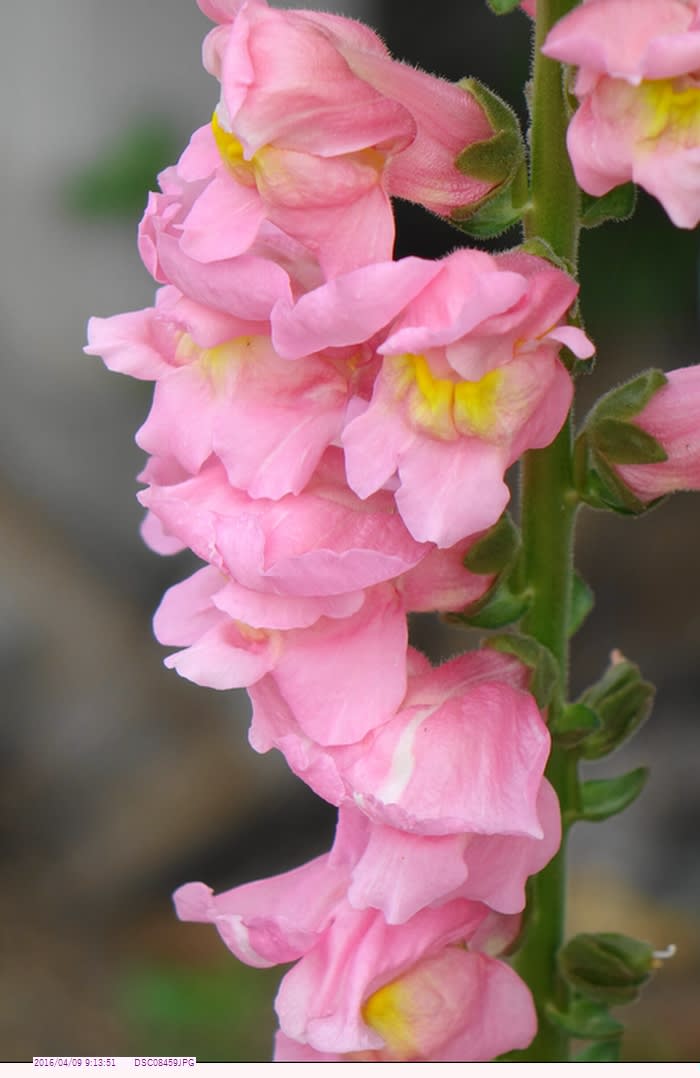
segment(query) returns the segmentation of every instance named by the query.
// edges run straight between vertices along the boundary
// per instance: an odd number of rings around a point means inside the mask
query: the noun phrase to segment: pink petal
[[[216,895],[202,883],[190,883],[179,888],[173,896],[178,917],[184,921],[212,922],[228,947],[242,962],[257,967],[267,967],[297,959],[315,945],[333,915],[347,875],[343,868],[335,868],[329,864],[327,854],[295,870],[273,877],[253,882]]]
[[[273,343],[279,354],[292,359],[333,346],[353,345],[368,339],[389,322],[439,271],[439,264],[410,256],[397,262],[382,262],[371,264],[339,276],[300,298],[296,303],[283,299],[274,308],[271,319]]]

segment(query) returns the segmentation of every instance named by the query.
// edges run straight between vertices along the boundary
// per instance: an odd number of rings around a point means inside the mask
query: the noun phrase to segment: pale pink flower
[[[561,840],[561,823],[558,799],[551,785],[542,778],[537,798],[537,811],[543,837],[527,835],[461,833],[442,835],[427,835],[401,830],[370,820],[354,804],[340,809],[336,847],[340,845],[347,828],[366,837],[354,865],[347,897],[355,908],[380,908],[388,923],[402,923],[426,906],[438,906],[456,897],[482,902],[494,910],[507,915],[519,913],[526,907],[525,885],[528,878],[543,868],[558,850]]]
[[[413,658],[406,696],[394,715],[372,725],[363,737],[354,737],[349,725],[346,737],[322,743],[303,727],[272,678],[264,678],[249,688],[254,714],[249,735],[252,746],[262,753],[274,747],[283,753],[291,769],[326,800],[339,805],[353,803],[377,823],[421,835],[509,835],[542,839],[543,833],[537,802],[550,745],[549,733],[532,697],[525,689],[527,673],[519,661],[487,649],[462,655],[435,669]]]
[[[183,648],[165,660],[165,665],[198,684],[220,689],[251,687],[261,680],[271,683],[303,735],[321,746],[360,741],[368,731],[395,714],[405,693],[407,631],[404,611],[397,590],[389,584],[347,594],[319,597],[283,596],[251,590],[226,577],[209,565],[167,591],[154,618],[155,635],[162,644]]]
[[[396,511],[392,495],[382,490],[363,502],[346,486],[341,449],[329,448],[302,493],[274,499],[250,497],[245,491],[232,487],[221,464],[212,458],[197,476],[169,484],[153,483],[138,499],[159,518],[166,532],[191,548],[197,555],[250,589],[289,595],[321,596],[357,591],[408,572],[428,555],[431,546],[414,541]],[[440,585],[427,586],[429,602]],[[454,571],[446,588],[454,587]],[[473,577],[462,568],[459,577]],[[441,564],[432,574],[447,571]]]
[[[455,166],[455,157],[471,143],[492,137],[493,132],[483,110],[473,97],[457,86],[393,60],[378,37],[362,23],[315,11],[278,11],[262,0],[248,0],[241,4],[204,8],[221,25],[211,32],[204,45],[205,66],[221,81],[221,99],[214,118],[214,130],[223,160],[241,182],[257,189],[270,219],[317,251],[328,275],[360,265],[390,256],[393,227],[386,193],[412,199],[443,215],[479,200],[493,185],[467,176]],[[359,233],[367,216],[374,220],[377,237],[363,255]],[[344,234],[345,251],[341,254],[335,232]]]
[[[332,344],[337,347],[373,337],[384,360],[370,402],[359,398],[351,404],[343,436],[348,482],[361,498],[391,483],[403,519],[416,539],[447,547],[494,524],[510,498],[503,473],[526,449],[546,447],[563,425],[571,400],[573,383],[557,355],[564,343],[579,357],[589,357],[594,349],[580,329],[562,323],[577,294],[577,284],[567,275],[541,258],[518,252],[495,256],[462,248],[438,263],[412,258],[355,271],[306,294],[294,304],[282,299],[272,313],[273,340],[280,354],[292,357]]]
[[[275,303],[282,298],[291,298],[293,294],[289,271],[299,275],[302,282],[318,282],[322,279],[319,267],[309,252],[266,220],[262,221],[253,242],[240,251],[238,222],[225,221],[228,227],[211,230],[208,235],[215,234],[229,243],[233,252],[230,256],[207,259],[195,256],[199,251],[196,244],[188,246],[186,222],[206,184],[202,181],[186,181],[172,167],[159,176],[163,193],[151,193],[139,229],[139,250],[145,267],[158,283],[175,285],[181,292],[204,306],[250,321],[266,320]]]
[[[511,927],[481,904],[456,899],[436,909],[423,909],[402,925],[388,925],[378,910],[355,910],[345,897],[352,864],[333,851],[299,869],[215,895],[203,884],[192,883],[178,889],[174,897],[180,919],[214,923],[232,953],[250,965],[265,966],[299,959],[282,981],[275,1003],[281,1030],[276,1059],[284,1059],[287,1052],[321,1053],[321,1058],[341,1058],[363,1052],[381,1060],[486,1060],[513,1047],[524,1047],[535,1033],[536,1019],[529,991],[511,969],[483,952],[512,938],[519,919],[511,919]],[[301,1058],[320,1058],[312,1053]]]
[[[307,486],[299,495],[286,495],[278,499],[254,498],[231,486],[221,465],[212,457],[193,478],[161,458],[152,458],[139,478],[151,484],[138,498],[159,523],[153,527],[154,548],[160,553],[165,535],[180,549],[188,546],[200,557],[247,588],[281,595],[317,597],[356,591],[393,579],[407,611],[461,611],[481,597],[493,581],[493,576],[472,574],[463,565],[470,543],[443,550],[414,541],[398,514],[390,491],[379,491],[362,501],[346,486],[341,449],[328,448]]]
[[[103,319],[90,319],[88,353],[101,355],[110,369],[157,381],[151,411],[135,438],[140,447],[157,457],[172,457],[185,472],[195,476],[212,454],[223,463],[230,483],[256,497],[279,498],[303,490],[328,445],[340,436],[347,403],[368,362],[361,347],[349,361],[338,354],[305,356],[303,362],[291,363],[278,357],[271,344],[268,323],[244,320],[186,299],[177,289],[170,287],[159,290],[156,307]]]
[[[615,468],[625,483],[642,502],[648,502],[675,491],[700,489],[700,367],[694,366],[667,372],[667,383],[657,390],[644,409],[631,421],[658,441],[667,454],[667,460],[655,463],[628,465],[615,464]]]
[[[579,67],[574,89],[581,103],[568,130],[568,148],[578,183],[586,192],[599,197],[618,185],[633,180],[657,198],[677,227],[693,228],[700,220],[700,19],[696,0],[587,0],[556,24],[542,48],[545,55]]]
[[[456,898],[482,902],[491,909],[507,917],[521,912],[525,906],[525,884],[528,878],[547,864],[559,847],[561,836],[560,810],[556,794],[547,780],[542,780],[537,799],[537,810],[542,830],[542,837],[468,833],[440,835],[425,835],[398,829],[369,819],[358,806],[349,802],[340,807],[332,857],[350,865],[348,896],[351,905],[357,909],[375,908],[381,911],[388,924],[401,924],[425,907],[437,907]]]

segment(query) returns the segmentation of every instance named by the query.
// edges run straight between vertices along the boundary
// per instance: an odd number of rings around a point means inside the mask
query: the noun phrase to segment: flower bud
[[[582,755],[587,759],[597,759],[610,753],[631,736],[646,720],[650,713],[655,690],[651,683],[643,680],[638,666],[613,652],[611,664],[601,679],[581,696],[580,703],[593,711],[600,721],[600,728],[586,738],[582,746]]]
[[[654,950],[650,944],[617,933],[584,933],[573,937],[560,952],[559,959],[561,973],[568,982],[582,994],[589,998],[614,1005],[632,1002],[643,985],[648,979],[655,965]]]

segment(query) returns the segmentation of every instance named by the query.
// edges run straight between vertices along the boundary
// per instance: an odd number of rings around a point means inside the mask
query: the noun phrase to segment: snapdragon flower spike
[[[380,39],[365,25],[338,16],[304,10],[276,11],[263,0],[248,0],[230,7],[204,5],[203,10],[221,24],[206,39],[203,52],[206,68],[221,81],[221,99],[214,118],[214,131],[221,154],[237,178],[257,189],[270,219],[315,249],[328,275],[390,256],[393,223],[386,193],[419,202],[443,216],[482,199],[494,184],[463,174],[454,163],[459,153],[473,143],[491,138],[493,132],[482,106],[462,88],[392,59]],[[369,215],[379,238],[372,247],[357,233]]]
[[[239,887],[216,897],[204,884],[187,884],[174,894],[176,908],[180,919],[214,923],[228,946],[239,959],[257,967],[299,959],[283,980],[275,1002],[281,1030],[276,1059],[284,1059],[287,1051],[321,1053],[323,1058],[342,1058],[355,1053],[377,1053],[368,1057],[386,1060],[417,1060],[488,1059],[511,1048],[525,1046],[535,1033],[536,1021],[530,992],[511,969],[483,952],[490,942],[491,928],[503,939],[504,921],[480,904],[456,899],[437,909],[423,909],[403,925],[388,925],[378,910],[354,910],[345,893],[351,865],[330,853],[284,875]]]
[[[633,5],[626,0],[586,0],[555,25],[542,48],[545,55],[579,67],[574,89],[581,103],[568,128],[567,145],[578,184],[589,193],[599,197],[618,185],[633,180],[658,199],[676,226],[693,229],[700,220],[700,16],[697,0],[638,0]]]
[[[667,454],[667,460],[646,464],[616,464],[615,469],[626,484],[641,502],[647,503],[675,491],[700,489],[700,366],[677,369],[666,373],[667,382],[656,391],[650,400],[632,422],[654,438]]]
[[[390,583],[340,596],[310,597],[281,596],[247,589],[209,565],[167,591],[154,618],[155,635],[162,644],[183,647],[164,662],[197,684],[220,689],[251,687],[262,679],[272,683],[304,735],[323,746],[361,740],[369,730],[395,714],[405,693],[407,632],[405,615],[398,592]]]
[[[171,458],[189,475],[196,475],[212,454],[222,462],[231,485],[257,498],[279,498],[304,489],[327,446],[340,436],[348,399],[373,361],[358,348],[350,359],[336,355],[313,355],[296,364],[280,359],[271,344],[268,323],[243,320],[189,300],[173,287],[160,289],[155,307],[105,319],[91,318],[88,328],[89,345],[86,351],[103,356],[108,368],[156,382],[152,409],[136,437],[139,446],[156,457]]]
[[[582,331],[563,322],[577,294],[577,285],[569,276],[541,258],[515,251],[498,256],[462,249],[435,263],[413,258],[360,270],[315,289],[293,303],[283,299],[272,310],[272,334],[279,354],[291,357],[329,345],[346,346],[379,334],[378,351],[384,358],[370,401],[359,397],[351,404],[342,438],[349,486],[362,498],[389,484],[396,488],[397,507],[414,538],[447,547],[494,524],[510,498],[503,473],[526,449],[546,447],[560,430],[571,402],[573,383],[557,355],[564,344],[582,359],[593,354],[593,346]]]
[[[405,699],[394,715],[372,725],[365,736],[357,739],[349,727],[343,740],[321,742],[299,721],[272,678],[263,678],[249,689],[254,713],[249,735],[252,746],[261,753],[275,747],[284,754],[290,768],[323,798],[337,805],[353,803],[377,823],[419,835],[502,835],[544,837],[537,803],[550,744],[549,734],[533,698],[524,688],[528,674],[517,660],[486,650],[462,655],[435,669],[409,657],[410,674]]]

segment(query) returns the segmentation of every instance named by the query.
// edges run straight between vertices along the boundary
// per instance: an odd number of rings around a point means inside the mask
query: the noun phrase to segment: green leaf
[[[601,821],[621,812],[637,799],[643,788],[648,777],[648,768],[641,767],[622,775],[611,779],[589,780],[581,784],[581,807],[577,814],[577,818],[589,821]]]
[[[551,700],[554,689],[558,682],[559,676],[556,660],[550,650],[533,638],[528,636],[517,634],[500,634],[490,638],[484,642],[484,646],[493,648],[504,653],[514,655],[532,670],[529,688],[541,709],[546,708]]]
[[[520,534],[509,513],[505,512],[499,520],[481,539],[471,546],[464,559],[465,568],[474,573],[484,575],[501,572],[512,564],[520,548]]]
[[[594,596],[592,591],[577,571],[574,574],[568,624],[568,635],[572,636],[579,630],[586,618],[593,608],[594,604]]]
[[[602,455],[607,461],[617,464],[639,464],[663,462],[669,458],[660,443],[651,435],[634,424],[618,419],[603,417],[595,422],[590,429],[589,437],[594,452]]]
[[[620,1037],[624,1029],[623,1025],[610,1014],[606,1004],[582,998],[573,998],[568,1012],[562,1012],[552,1005],[547,1003],[545,1010],[548,1020],[574,1037],[582,1039],[601,1040]]]
[[[508,14],[514,10],[519,4],[521,0],[486,0],[493,13],[497,15],[503,15]]]
[[[558,744],[567,749],[574,748],[592,734],[600,729],[601,725],[600,719],[593,710],[580,703],[574,703],[567,706],[555,719],[550,725],[550,732]]]
[[[577,992],[591,1000],[610,1005],[629,1003],[636,999],[640,989],[649,978],[654,966],[654,951],[649,943],[616,933],[582,933],[570,939],[558,954],[558,966],[563,977]]]
[[[635,211],[637,194],[635,185],[631,182],[616,187],[603,196],[596,198],[582,192],[582,226],[586,228],[595,228],[607,221],[612,220],[621,221],[629,219]]]
[[[582,694],[580,703],[595,711],[600,720],[600,729],[587,737],[582,746],[582,756],[590,761],[607,755],[633,735],[649,716],[652,708],[655,691],[653,684],[643,679],[638,666],[620,657],[612,662],[601,679]]]

